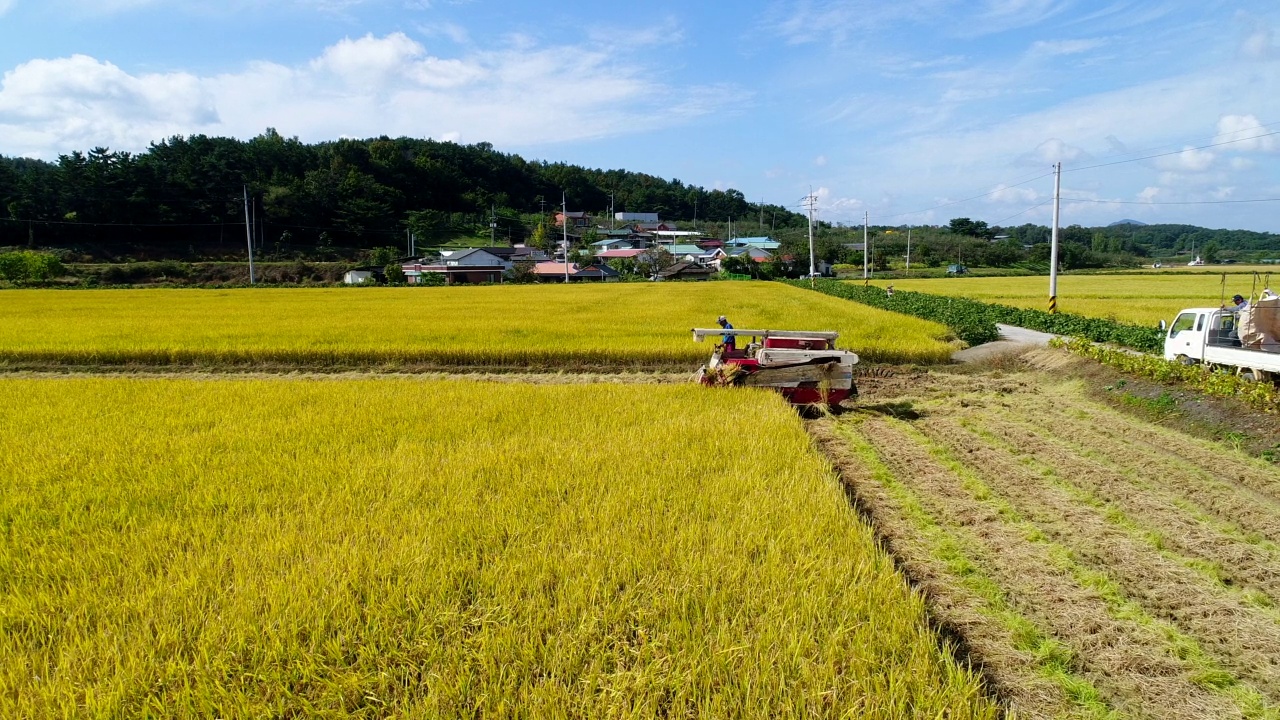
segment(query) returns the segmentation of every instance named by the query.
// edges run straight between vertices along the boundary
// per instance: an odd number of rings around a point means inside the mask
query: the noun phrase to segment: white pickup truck
[[[1202,363],[1214,368],[1240,374],[1254,380],[1280,381],[1280,346],[1275,343],[1259,343],[1257,348],[1242,345],[1239,332],[1240,319],[1234,311],[1215,308],[1190,308],[1181,311],[1170,326],[1164,344],[1164,358],[1170,360],[1177,360],[1187,364]]]

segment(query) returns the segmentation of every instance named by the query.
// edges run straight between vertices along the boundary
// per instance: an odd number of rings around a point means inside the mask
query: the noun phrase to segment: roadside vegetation
[[[697,386],[533,385],[391,379],[351,381],[6,378],[0,386],[0,680],[0,715],[16,717],[488,717],[999,717],[974,673],[955,659],[927,621],[923,601],[898,575],[785,402],[767,391],[711,391]],[[723,428],[738,419],[752,426],[751,442]]]
[[[1280,414],[1280,391],[1274,383],[1257,381],[1242,375],[1218,371],[1200,364],[1185,364],[1155,356],[1139,355],[1101,346],[1079,338],[1073,338],[1066,340],[1054,339],[1052,345],[1128,373],[1165,383],[1176,383],[1213,396],[1236,398],[1257,410],[1270,414]]]
[[[1119,344],[1146,352],[1154,352],[1162,347],[1164,333],[1156,327],[1144,327],[1110,320],[1067,313],[1051,314],[1047,312],[961,298],[898,290],[891,295],[885,289],[860,282],[820,281],[790,282],[794,287],[808,287],[819,292],[859,303],[945,323],[962,339],[973,346],[1000,338],[996,324],[1007,324],[1061,335],[1083,337],[1093,341]]]
[[[773,283],[649,283],[425,288],[350,288],[255,290],[33,290],[8,293],[0,305],[0,360],[11,367],[129,365],[235,366],[245,368],[482,368],[522,370],[648,369],[692,371],[709,357],[712,345],[693,343],[690,327],[713,327],[717,316],[724,313],[738,328],[837,330],[842,344],[871,362],[945,363],[955,348],[947,327]]]

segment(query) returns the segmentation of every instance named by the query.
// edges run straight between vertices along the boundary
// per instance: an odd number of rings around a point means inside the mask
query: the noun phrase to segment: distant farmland
[[[1171,321],[1179,310],[1188,307],[1217,307],[1222,303],[1224,291],[1222,276],[1184,273],[1150,273],[1137,275],[1060,275],[1058,286],[1058,310],[1062,312],[1113,319],[1138,324],[1155,325],[1161,320]],[[970,277],[923,279],[873,280],[873,284],[882,287],[892,284],[895,289],[961,297],[1019,307],[1048,310],[1048,276],[1033,277]],[[1227,275],[1225,299],[1237,293],[1248,296],[1256,286],[1251,274]],[[1260,292],[1264,286],[1260,281],[1255,289]]]
[[[197,290],[7,291],[0,306],[0,361],[41,365],[154,365],[328,367],[542,368],[550,370],[652,368],[689,371],[708,359],[711,345],[693,343],[689,328],[714,326],[717,315],[727,315],[737,328],[840,331],[840,343],[870,361],[910,363],[946,362],[954,348],[947,327],[774,283],[750,282],[712,282],[422,288],[366,288]]]

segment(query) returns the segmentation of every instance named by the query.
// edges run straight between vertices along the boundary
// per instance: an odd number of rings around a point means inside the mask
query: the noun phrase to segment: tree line
[[[665,219],[769,217],[774,226],[804,226],[805,217],[780,206],[748,202],[741,191],[706,188],[626,170],[591,169],[565,163],[526,160],[518,155],[498,152],[488,143],[468,145],[409,138],[348,139],[308,144],[270,130],[248,141],[200,135],[171,137],[137,154],[100,148],[63,155],[54,162],[0,156],[0,247],[39,247],[69,250],[87,259],[148,258],[192,259],[233,257],[246,251],[246,194],[252,234],[259,252],[287,257],[353,257],[356,250],[401,245],[409,232],[424,246],[442,243],[454,236],[491,232],[496,241],[519,242],[560,208],[562,192],[570,209],[603,216],[608,210],[658,213]]]
[[[713,237],[769,235],[783,242],[782,252],[807,271],[808,217],[782,205],[749,202],[740,190],[707,189],[642,173],[527,160],[518,155],[498,152],[488,142],[469,145],[410,138],[345,139],[308,145],[270,129],[251,140],[203,136],[174,136],[135,154],[100,148],[60,156],[56,162],[0,156],[0,247],[54,249],[68,260],[164,260],[243,259],[246,251],[246,207],[258,257],[280,260],[340,260],[366,256],[373,247],[403,247],[410,232],[421,250],[462,237],[489,237],[497,244],[525,242],[546,231],[563,194],[571,211],[586,210],[607,224],[607,211],[651,212],[688,227],[691,222]],[[1280,254],[1280,234],[1237,230],[1215,230],[1189,225],[1123,225],[1092,228],[1071,225],[1061,230],[1063,265],[1068,268],[1140,264],[1149,258],[1194,252],[1208,261],[1250,253]],[[948,225],[912,227],[912,262],[927,265],[954,263],[995,266],[1048,262],[1049,227],[1032,224],[997,228],[969,218],[954,218]],[[837,263],[863,263],[862,227],[842,227],[826,221],[817,223],[815,246],[819,259]],[[869,231],[871,263],[879,269],[906,258],[907,227],[875,226]]]

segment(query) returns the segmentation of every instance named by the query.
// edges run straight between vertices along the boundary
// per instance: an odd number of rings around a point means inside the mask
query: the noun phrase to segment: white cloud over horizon
[[[248,138],[270,127],[308,142],[390,134],[492,144],[501,151],[592,167],[621,167],[710,187],[735,187],[752,199],[794,207],[797,199],[820,187],[822,219],[860,224],[865,210],[877,221],[911,223],[964,215],[993,222],[1023,212],[1018,221],[1046,221],[1048,208],[1029,209],[1052,196],[1051,166],[1061,160],[1072,203],[1065,223],[1102,221],[1129,206],[1140,219],[1205,217],[1280,229],[1276,207],[1264,204],[1178,209],[1156,203],[1279,195],[1280,117],[1280,7],[1262,0],[1239,0],[1231,6],[1175,0],[1154,4],[1123,0],[746,0],[646,7],[569,2],[551,7],[513,0],[99,0],[0,0],[7,43],[0,41],[0,154],[44,157],[100,146],[136,151],[171,135],[209,134]]]
[[[525,39],[512,51],[478,51],[450,59],[430,55],[422,44],[399,32],[342,39],[306,63],[291,66],[255,60],[238,72],[203,77],[184,72],[132,74],[109,62],[85,55],[28,61],[5,73],[0,83],[0,132],[6,136],[7,151],[47,159],[68,151],[102,144],[133,151],[170,135],[200,133],[250,137],[270,126],[311,141],[342,136],[412,135],[519,146],[600,138],[682,123],[721,108],[732,89],[722,87],[700,87],[681,91],[654,81],[642,64],[582,47],[537,47]],[[657,99],[666,105],[662,114],[638,112],[640,107]]]

